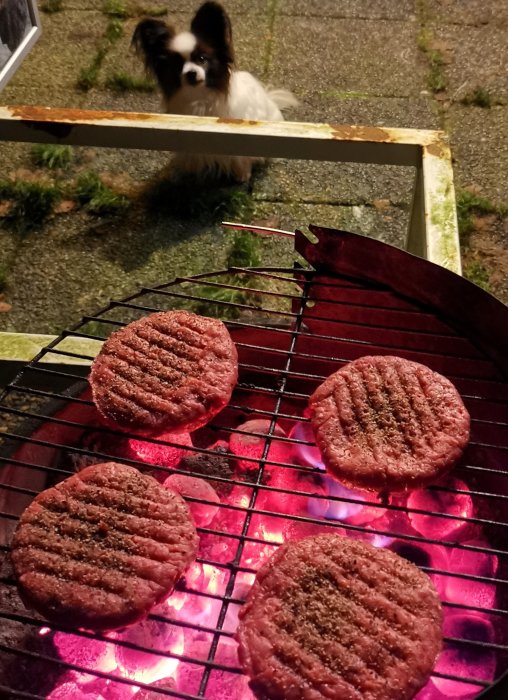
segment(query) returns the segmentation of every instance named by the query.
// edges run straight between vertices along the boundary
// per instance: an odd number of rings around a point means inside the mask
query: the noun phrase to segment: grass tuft
[[[111,17],[115,17],[121,19],[126,19],[129,15],[127,7],[123,0],[104,0],[103,7],[103,13]]]
[[[12,206],[7,217],[19,232],[26,232],[40,227],[51,214],[55,203],[61,196],[61,190],[53,184],[23,181],[0,181],[0,198],[11,200]]]
[[[254,267],[259,266],[260,262],[259,241],[258,237],[254,234],[249,232],[238,232],[235,236],[230,250],[228,255],[227,262],[228,267]]]
[[[37,166],[52,169],[67,167],[71,162],[73,157],[73,151],[71,146],[47,144],[37,144],[32,147],[31,154],[32,162]]]
[[[436,50],[429,50],[426,55],[428,59],[430,68],[428,78],[428,85],[432,92],[437,93],[446,90],[447,86],[447,80],[444,71],[444,67],[445,63],[441,52]]]
[[[63,10],[63,0],[44,0],[40,6],[40,10],[48,14],[59,12]]]
[[[124,30],[123,27],[123,20],[117,17],[112,17],[109,21],[105,32],[105,36],[108,41],[112,44],[119,40],[123,35]]]
[[[97,84],[99,72],[107,52],[107,46],[100,46],[90,65],[82,69],[80,72],[77,83],[77,87],[82,91],[87,92]]]
[[[467,94],[460,100],[461,104],[469,106],[472,105],[488,109],[492,107],[495,102],[491,94],[486,88],[478,87],[473,91]]]
[[[463,267],[463,276],[486,291],[490,291],[490,276],[487,268],[478,261],[473,261]]]
[[[109,187],[105,185],[98,174],[92,171],[88,171],[80,175],[76,184],[76,198],[79,203],[91,213],[100,216],[119,216],[125,213],[130,205],[130,201],[126,196],[118,194]]]
[[[467,243],[468,237],[474,229],[474,215],[478,216],[492,214],[503,216],[508,213],[508,207],[496,205],[488,199],[477,194],[466,190],[462,190],[457,193],[456,202],[459,233],[463,243]]]
[[[263,287],[263,281],[245,273],[231,273],[220,278],[220,282],[225,285],[230,285],[235,288],[204,286],[199,290],[199,295],[206,300],[195,303],[194,309],[197,313],[229,319],[239,318],[242,310],[233,305],[257,307],[261,304],[261,294],[251,287]],[[260,263],[260,240],[256,234],[247,232],[238,232],[234,237],[227,256],[227,267],[257,267]]]
[[[429,72],[427,76],[427,83],[431,91],[435,93],[446,91],[447,83],[446,76],[444,71],[445,61],[442,52],[432,47],[433,39],[432,34],[426,26],[423,26],[418,34],[417,41],[418,47],[427,59],[429,66]],[[424,13],[422,21],[427,23],[428,19]],[[421,8],[419,12],[424,12]]]
[[[105,86],[117,93],[121,93],[129,91],[147,92],[153,92],[156,88],[155,82],[143,77],[133,76],[125,72],[116,72],[107,79]]]

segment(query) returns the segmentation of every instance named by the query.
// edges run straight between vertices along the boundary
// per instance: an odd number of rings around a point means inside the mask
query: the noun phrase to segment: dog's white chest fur
[[[197,116],[211,116],[236,119],[278,121],[284,119],[277,104],[277,99],[284,93],[286,100],[281,106],[289,106],[295,102],[294,98],[284,91],[274,91],[273,94],[266,90],[258,80],[248,72],[240,71],[233,71],[230,82],[228,95],[224,95],[203,85],[193,86],[183,86],[170,98],[164,100],[164,108],[167,113],[180,114],[191,114]]]

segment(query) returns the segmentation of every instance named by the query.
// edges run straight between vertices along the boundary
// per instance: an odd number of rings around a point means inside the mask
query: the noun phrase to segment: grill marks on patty
[[[398,490],[425,485],[449,469],[459,458],[469,439],[469,416],[455,387],[444,377],[420,364],[389,356],[367,356],[351,362],[325,380],[310,398],[311,421],[317,444],[321,451],[325,464],[338,479],[358,488]]]
[[[113,463],[105,463],[88,468],[37,496],[22,516],[13,540],[12,558],[22,595],[30,605],[49,618],[94,629],[110,629],[134,622],[149,612],[150,608],[172,590],[180,576],[195,557],[197,550],[197,535],[186,504],[179,495],[163,488],[153,479],[132,468]]]
[[[203,317],[183,311],[157,313],[130,324],[123,329],[112,334],[103,347],[92,367],[91,382],[95,402],[102,415],[127,427],[184,431],[203,425],[228,402],[237,379],[237,351],[222,321]]]
[[[285,544],[257,574],[256,581],[240,614],[241,623],[238,632],[240,660],[255,692],[259,698],[334,698],[338,700],[404,700],[411,697],[422,686],[429,675],[441,646],[441,613],[439,601],[428,577],[411,564],[392,553],[346,538],[324,535]]]

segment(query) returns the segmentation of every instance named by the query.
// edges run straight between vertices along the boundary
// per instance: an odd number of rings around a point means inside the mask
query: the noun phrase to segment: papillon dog
[[[279,121],[283,119],[281,110],[297,105],[297,99],[287,90],[268,90],[250,73],[237,70],[235,66],[231,24],[228,14],[218,2],[209,1],[200,7],[190,25],[190,31],[178,32],[161,20],[147,18],[138,23],[133,36],[133,44],[143,57],[147,71],[155,77],[163,94],[163,108],[166,113],[183,115],[206,116],[235,119]],[[265,159],[249,157],[178,153],[172,163],[177,173],[210,174],[228,176],[240,181],[247,181],[250,177],[253,164]]]

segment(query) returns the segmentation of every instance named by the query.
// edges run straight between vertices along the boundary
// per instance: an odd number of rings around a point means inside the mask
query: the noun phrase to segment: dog
[[[184,115],[220,117],[226,119],[237,119],[279,121],[283,119],[281,110],[297,105],[297,99],[287,90],[267,90],[250,72],[236,70],[230,19],[223,6],[216,2],[209,1],[200,6],[191,23],[190,30],[178,33],[161,20],[147,18],[139,22],[133,34],[132,43],[144,60],[146,70],[156,78],[163,96],[163,108],[166,113]],[[224,176],[244,183],[250,179],[253,165],[266,160],[261,158],[180,153],[176,155],[173,165],[177,172],[202,176]]]

